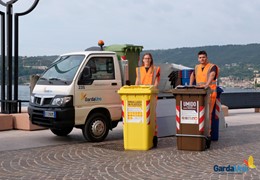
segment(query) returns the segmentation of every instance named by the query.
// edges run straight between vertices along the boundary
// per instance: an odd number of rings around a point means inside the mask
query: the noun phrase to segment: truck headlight
[[[52,105],[57,106],[63,106],[70,101],[71,101],[72,97],[71,96],[68,96],[64,97],[55,97],[52,101]]]

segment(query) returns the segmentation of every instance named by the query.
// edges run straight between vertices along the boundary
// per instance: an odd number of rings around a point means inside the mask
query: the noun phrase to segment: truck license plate
[[[44,111],[44,117],[47,117],[56,118],[56,112],[54,111]]]

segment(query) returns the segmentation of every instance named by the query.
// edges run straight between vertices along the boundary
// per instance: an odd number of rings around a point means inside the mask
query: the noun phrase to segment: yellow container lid
[[[159,91],[155,86],[151,85],[135,85],[127,86],[128,85],[121,87],[119,91],[118,89],[118,94],[146,94],[158,94]]]

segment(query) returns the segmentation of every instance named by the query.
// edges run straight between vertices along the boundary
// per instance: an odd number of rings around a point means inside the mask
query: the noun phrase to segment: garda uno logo
[[[81,100],[85,100],[86,96],[87,98],[87,93],[85,93],[81,92],[80,97]]]
[[[244,165],[230,165],[224,166],[216,165],[214,166],[214,170],[215,172],[224,173],[243,173],[248,171],[248,167]]]
[[[254,166],[254,161],[253,156],[249,156],[248,160],[244,160],[244,164],[238,165],[228,165],[224,166],[218,165],[214,165],[213,169],[214,169],[215,172],[222,173],[244,173],[249,171],[249,168],[252,169],[256,168],[255,164]]]
[[[254,163],[254,159],[253,156],[250,155],[248,159],[249,160],[244,160],[244,162],[248,168],[253,169],[257,168],[256,167]]]
[[[102,98],[100,97],[92,97],[88,98],[85,98],[85,101],[88,102],[97,102],[102,101]]]
[[[80,99],[85,101],[86,102],[97,102],[102,101],[102,98],[100,97],[87,97],[87,93],[83,93],[83,91],[80,95]]]

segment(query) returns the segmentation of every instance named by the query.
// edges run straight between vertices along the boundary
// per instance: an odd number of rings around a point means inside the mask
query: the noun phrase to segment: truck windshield
[[[66,56],[61,56],[56,60],[54,62],[47,70],[43,73],[38,82],[38,84],[53,84],[58,85],[71,84],[72,81],[75,75],[75,74],[85,57],[84,55],[70,55]]]

